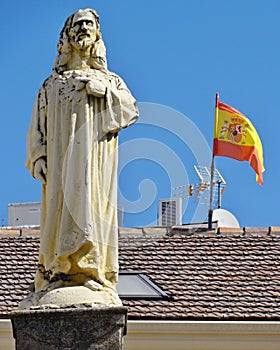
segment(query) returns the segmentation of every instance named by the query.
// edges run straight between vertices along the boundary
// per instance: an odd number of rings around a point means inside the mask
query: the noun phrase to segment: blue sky
[[[193,167],[198,161],[210,164],[210,153],[213,131],[215,92],[219,92],[221,101],[237,108],[251,120],[261,137],[265,156],[264,187],[255,183],[255,175],[249,164],[222,157],[216,157],[216,165],[228,184],[223,197],[222,207],[232,212],[237,218],[241,226],[263,227],[280,225],[279,205],[280,153],[280,127],[278,103],[279,99],[280,57],[279,22],[280,2],[276,0],[246,0],[224,1],[220,0],[128,1],[73,1],[52,0],[43,2],[32,0],[24,2],[18,0],[2,4],[0,27],[2,32],[1,71],[1,122],[0,159],[2,168],[0,186],[0,219],[7,225],[7,203],[40,201],[40,184],[31,177],[24,166],[26,153],[25,140],[35,96],[44,79],[50,74],[56,54],[56,47],[60,31],[67,17],[79,8],[93,7],[99,13],[103,38],[106,44],[109,69],[117,73],[124,79],[139,103],[142,114],[137,124],[120,133],[120,202],[126,206],[125,226],[141,226],[153,224],[157,215],[157,199],[172,197],[174,186],[200,182]],[[191,197],[188,202],[184,200],[185,212],[183,221],[188,222],[204,215],[207,211],[207,205],[194,203]],[[201,211],[201,215],[196,217],[197,204]]]

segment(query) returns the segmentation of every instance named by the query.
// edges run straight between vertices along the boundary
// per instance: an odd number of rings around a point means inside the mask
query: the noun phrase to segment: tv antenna
[[[218,170],[219,169],[214,168],[213,179],[213,194],[212,201],[215,202],[216,200],[216,205],[219,210],[221,207],[221,198],[226,188],[226,182]],[[200,180],[199,188],[198,189],[195,200],[201,195],[201,193],[207,190],[209,191],[210,190],[211,180],[211,169],[205,166],[194,166],[196,172]]]
[[[183,199],[187,199],[191,196],[195,195],[195,203],[199,197],[205,192],[208,191],[209,195],[204,197],[204,200],[209,200],[210,193],[211,173],[211,169],[205,166],[194,166],[196,172],[199,178],[200,182],[192,184],[178,186],[174,188],[175,192],[173,195],[175,197],[180,197]],[[213,179],[213,195],[212,200],[219,210],[221,207],[221,197],[225,190],[226,186],[226,182],[220,173],[217,169],[215,169]]]

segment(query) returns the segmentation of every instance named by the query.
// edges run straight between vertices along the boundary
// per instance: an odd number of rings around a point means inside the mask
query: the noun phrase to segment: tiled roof
[[[170,300],[123,300],[124,305],[129,306],[129,319],[210,320],[280,320],[280,232],[259,230],[258,232],[248,229],[246,234],[241,230],[233,233],[221,229],[219,234],[211,233],[184,234],[184,229],[172,236],[162,235],[121,235],[119,257],[121,270],[141,270],[165,292],[170,295]],[[0,280],[0,315],[7,317],[9,311],[17,307],[18,302],[28,294],[28,286],[32,282],[38,254],[39,238],[30,236],[20,236],[8,237],[3,235],[0,239],[0,257],[1,261]]]
[[[188,319],[219,319],[233,320],[264,319],[268,320],[275,319],[280,320],[280,236],[232,234],[234,235],[214,235],[210,236],[196,235],[187,236],[183,235],[150,239],[137,237],[122,239],[120,243],[120,260],[122,268],[129,269],[141,269],[166,292],[171,293],[173,300],[169,301],[126,301],[125,303],[129,308],[129,314],[131,318]]]
[[[34,273],[38,258],[39,241],[39,237],[23,237],[14,235],[12,236],[0,236],[0,315],[5,314],[18,306],[19,302],[30,293],[28,289],[34,278]]]

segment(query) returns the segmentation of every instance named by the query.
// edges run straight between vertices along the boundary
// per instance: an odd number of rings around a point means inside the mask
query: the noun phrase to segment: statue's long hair
[[[67,69],[67,64],[71,58],[72,52],[72,48],[70,44],[69,37],[69,31],[72,25],[75,14],[79,11],[74,12],[66,21],[63,28],[60,33],[60,37],[59,42],[57,46],[58,55],[56,58],[53,69],[54,73],[61,74]],[[82,11],[88,11],[92,13],[96,21],[97,28],[96,39],[91,48],[91,57],[90,64],[92,68],[103,70],[107,70],[106,49],[102,37],[100,30],[99,16],[94,10],[90,9],[86,9]]]

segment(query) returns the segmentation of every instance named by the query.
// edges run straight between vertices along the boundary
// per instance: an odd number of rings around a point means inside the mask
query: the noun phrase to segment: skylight
[[[117,287],[117,289],[119,296],[128,299],[169,299],[168,295],[158,286],[149,279],[146,275],[139,271],[121,271],[119,274],[119,281]]]

